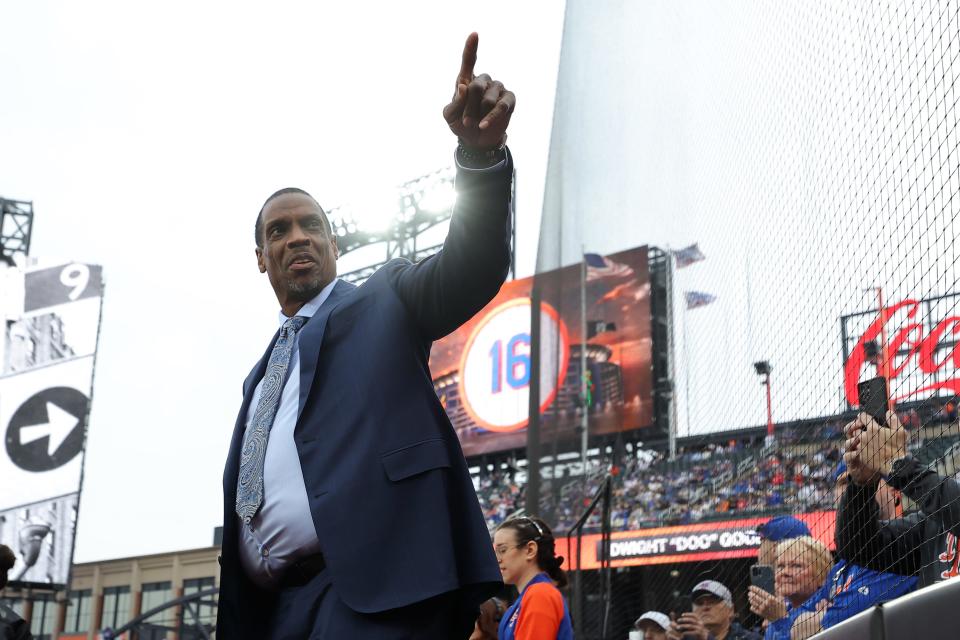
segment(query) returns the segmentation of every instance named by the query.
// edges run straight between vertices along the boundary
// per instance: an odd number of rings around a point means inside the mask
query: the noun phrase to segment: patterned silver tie
[[[248,525],[263,503],[263,475],[265,454],[269,435],[279,404],[296,334],[309,318],[296,316],[287,320],[282,327],[269,359],[258,403],[252,420],[245,432],[241,455],[236,500],[236,513]]]

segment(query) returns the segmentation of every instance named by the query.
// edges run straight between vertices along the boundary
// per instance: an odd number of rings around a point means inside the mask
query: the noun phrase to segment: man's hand
[[[493,80],[488,74],[474,75],[474,67],[477,59],[478,37],[477,33],[471,33],[467,38],[463,52],[461,67],[456,80],[454,94],[452,100],[443,110],[443,116],[451,130],[465,146],[479,150],[495,149],[506,141],[506,130],[515,107],[516,101],[514,94],[506,89],[501,82]]]
[[[862,414],[844,427],[844,433],[846,437],[843,450],[843,457],[850,479],[857,485],[864,486],[875,480],[875,473],[865,466],[859,456],[860,436],[866,426],[861,421]]]
[[[699,640],[708,640],[710,636],[708,631],[698,616],[693,613],[684,613],[678,619],[671,623],[667,633],[668,640],[680,640],[686,637],[696,638]]]
[[[748,599],[751,611],[756,614],[769,621],[774,621],[782,618],[787,615],[786,606],[784,599],[769,593],[757,586],[751,585],[748,589]]]
[[[872,417],[864,413],[859,414],[856,419],[845,427],[846,440],[844,458],[853,481],[857,484],[863,486],[877,481],[881,475],[889,475],[893,461],[907,454],[908,434],[902,426],[895,412],[889,411],[886,417],[889,428],[880,426]]]
[[[675,620],[669,626],[666,634],[667,640],[683,640],[683,634],[680,630]]]
[[[889,410],[886,417],[889,428],[882,427],[867,415],[868,423],[865,430],[860,436],[859,454],[863,464],[877,473],[885,476],[891,474],[893,461],[906,455],[907,451],[908,434],[901,424],[895,412]]]

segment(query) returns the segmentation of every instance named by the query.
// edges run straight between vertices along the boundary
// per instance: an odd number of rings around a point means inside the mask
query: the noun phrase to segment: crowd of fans
[[[684,524],[717,518],[759,515],[785,511],[814,511],[833,507],[832,474],[839,458],[839,442],[833,441],[816,446],[765,451],[761,448],[708,446],[701,450],[686,452],[673,461],[667,461],[661,453],[639,456],[637,450],[615,462],[606,460],[596,463],[595,472],[585,480],[582,475],[545,481],[541,491],[541,513],[552,515],[553,527],[564,532],[574,525],[609,471],[613,479],[611,521],[614,530],[627,530],[654,526]],[[523,506],[524,485],[517,480],[519,472],[508,467],[479,475],[477,488],[484,514],[491,529]],[[598,512],[587,522],[587,531],[600,527]]]
[[[777,447],[769,447],[761,440],[748,437],[679,450],[676,459],[668,460],[664,452],[646,449],[610,450],[605,457],[595,460],[587,475],[566,473],[563,466],[553,467],[551,477],[541,481],[540,512],[558,532],[568,531],[582,516],[606,475],[612,475],[611,525],[614,531],[693,523],[707,520],[811,512],[836,508],[834,485],[835,470],[842,456],[843,424],[839,418],[812,425],[784,428],[777,433]],[[477,479],[477,492],[490,530],[524,507],[525,474],[514,464],[482,472]],[[920,425],[939,427],[957,417],[953,402],[938,408],[904,410],[900,418],[904,428],[914,433],[914,452],[923,463],[938,464],[944,453],[957,439],[955,435],[925,439]],[[600,511],[595,511],[585,525],[585,533],[600,530]]]
[[[845,425],[838,449],[841,458],[823,480],[818,472],[831,461],[830,449],[834,443],[815,453],[818,464],[805,468],[814,459],[764,457],[759,474],[785,474],[784,483],[793,471],[832,485],[825,501],[837,509],[836,527],[829,539],[815,538],[803,521],[791,515],[773,517],[759,527],[760,549],[749,575],[737,579],[752,583],[748,590],[749,610],[763,622],[753,630],[736,625],[737,613],[728,587],[712,580],[703,581],[692,590],[692,613],[648,611],[635,620],[635,628],[654,640],[712,637],[743,640],[804,640],[878,604],[894,600],[910,592],[960,575],[957,541],[960,536],[960,489],[956,448],[935,447],[938,458],[924,461],[923,448],[940,440],[955,442],[955,434],[926,442],[915,426],[908,429],[896,414],[888,412],[882,424],[862,413]],[[948,420],[957,418],[952,401],[942,416]],[[754,580],[767,572],[768,580]]]

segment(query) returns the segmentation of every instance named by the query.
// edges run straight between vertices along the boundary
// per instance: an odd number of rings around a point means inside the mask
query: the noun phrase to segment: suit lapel
[[[317,360],[328,317],[333,310],[355,286],[341,280],[337,282],[330,294],[321,307],[299,332],[300,372],[300,386],[298,418],[302,411],[316,372]],[[235,425],[224,474],[224,485],[228,498],[235,496],[239,467],[240,451],[246,424],[246,418],[257,383],[264,377],[271,352],[279,334],[279,327],[260,360],[254,367],[243,384],[243,401]]]
[[[356,286],[339,280],[328,297],[320,308],[300,332],[299,339],[300,369],[300,385],[299,389],[298,420],[302,412],[316,373],[318,357],[328,319],[330,314]]]

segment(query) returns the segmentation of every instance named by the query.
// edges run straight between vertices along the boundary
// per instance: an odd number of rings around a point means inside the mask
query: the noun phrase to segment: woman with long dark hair
[[[560,568],[564,559],[555,555],[555,540],[549,527],[540,518],[528,517],[518,517],[506,521],[497,528],[494,537],[494,547],[504,582],[516,586],[520,594],[518,599],[504,614],[498,630],[499,640],[573,640],[573,631],[568,609],[559,589],[567,585],[566,573]]]

